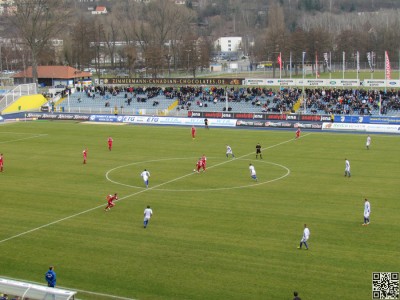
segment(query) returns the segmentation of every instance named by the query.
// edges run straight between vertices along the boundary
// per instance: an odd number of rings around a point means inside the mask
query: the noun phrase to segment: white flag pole
[[[228,113],[228,89],[226,86],[226,110]]]
[[[357,82],[359,78],[359,70],[360,72],[359,63],[359,51],[357,51],[356,56],[356,64]]]
[[[344,80],[345,72],[345,53],[343,50],[343,78]]]
[[[302,89],[303,97],[304,113],[305,115],[306,113],[306,104],[305,89],[304,91],[305,87],[304,81],[305,71],[304,66],[305,60],[305,56],[306,52],[303,52],[302,55],[302,71],[303,75],[302,73],[303,85]]]

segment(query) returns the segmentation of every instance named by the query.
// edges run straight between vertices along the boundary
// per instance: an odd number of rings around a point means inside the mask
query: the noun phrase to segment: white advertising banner
[[[330,123],[324,122],[322,126],[322,130],[348,131],[366,132],[377,133],[395,133],[400,134],[400,125],[375,124],[371,124],[349,123]]]
[[[386,87],[385,80],[366,79],[362,82],[363,87],[364,86],[369,87]]]
[[[245,85],[266,85],[266,79],[262,79],[256,78],[254,79],[245,79],[244,81]]]
[[[330,79],[332,80],[328,80],[328,82],[327,86],[345,87],[359,87],[360,85],[360,81],[355,79]]]
[[[390,87],[399,88],[400,86],[400,80],[381,80],[367,79],[362,82],[361,81],[361,85],[368,87]]]
[[[387,80],[387,87],[394,87],[399,88],[400,86],[400,80]]]
[[[323,123],[322,130],[330,130],[349,131],[365,131],[366,124],[352,123]]]
[[[278,82],[280,86],[296,86],[297,84],[297,80],[295,79],[279,79]]]
[[[285,79],[273,78],[269,79],[253,78],[247,78],[243,81],[247,85],[254,85],[277,86],[329,86],[329,79],[289,79],[283,78]],[[339,86],[344,86],[345,84],[341,82],[341,85],[339,85],[339,80],[337,80],[338,84],[336,85]],[[346,83],[346,87],[347,86],[350,85]],[[357,81],[355,80],[349,80],[352,81]],[[336,84],[336,80],[335,83]]]
[[[204,118],[196,118],[174,117],[161,117],[153,116],[155,117],[147,116],[123,116],[121,121],[124,123],[139,124],[167,125],[178,125],[187,126],[191,125],[200,126],[204,126]],[[237,119],[216,119],[210,118],[208,121],[209,126],[228,127],[235,127]]]
[[[328,85],[329,80],[321,79],[306,79],[305,82],[304,86],[324,86]]]
[[[279,86],[279,79],[267,79],[266,81],[266,85],[269,86]]]
[[[389,87],[400,88],[400,80],[369,79],[365,79],[363,82],[357,79],[274,79],[252,78],[247,78],[243,81],[245,85],[270,86],[305,86],[310,87],[314,86],[351,87],[358,87],[362,86],[369,87]]]
[[[368,124],[366,128],[366,132],[372,132],[391,133],[395,133],[400,134],[400,126],[398,125],[394,125],[376,124]]]

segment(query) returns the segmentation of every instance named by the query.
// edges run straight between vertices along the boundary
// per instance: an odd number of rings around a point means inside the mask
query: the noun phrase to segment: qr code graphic
[[[372,272],[372,299],[399,299],[399,272]]]

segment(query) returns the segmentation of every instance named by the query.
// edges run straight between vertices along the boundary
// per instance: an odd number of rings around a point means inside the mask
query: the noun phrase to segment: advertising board
[[[370,123],[370,116],[361,116],[339,115],[335,115],[334,120],[334,122],[345,123]]]
[[[326,130],[347,131],[365,132],[378,133],[393,133],[400,134],[400,125],[379,124],[375,124],[345,123],[323,123],[322,130]]]
[[[89,115],[79,114],[73,114],[53,113],[48,113],[32,112],[28,112],[30,113],[26,113],[24,117],[27,118],[41,119],[54,120],[71,120],[88,121],[90,117]]]
[[[90,115],[90,116],[89,120],[95,122],[121,122],[123,117],[122,116],[108,115]]]
[[[291,128],[312,129],[322,129],[322,124],[321,122],[317,123],[318,122],[308,123],[300,122],[280,121],[282,122],[277,121],[273,121],[251,120],[237,120],[236,125],[236,126],[241,127],[254,127],[275,128]]]

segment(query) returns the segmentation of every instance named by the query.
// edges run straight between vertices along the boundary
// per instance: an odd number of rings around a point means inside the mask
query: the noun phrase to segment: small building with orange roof
[[[92,73],[79,70],[69,66],[37,66],[38,76],[38,81],[39,85],[44,86],[56,86],[61,85],[67,87],[72,87],[75,83],[79,81],[91,79]],[[32,67],[28,67],[27,69],[12,76],[14,79],[14,84],[33,83],[32,71]]]

